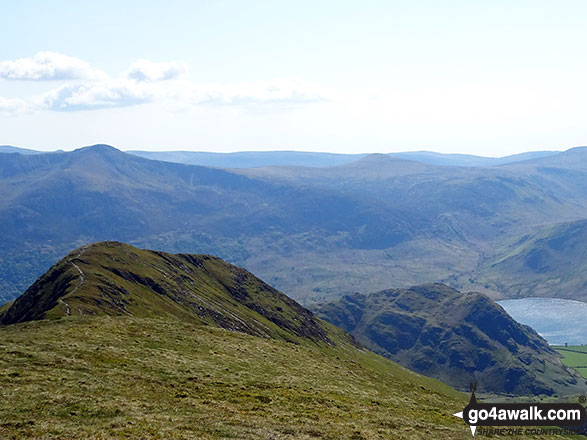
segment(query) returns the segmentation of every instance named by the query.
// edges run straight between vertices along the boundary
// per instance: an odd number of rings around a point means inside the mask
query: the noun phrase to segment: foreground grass
[[[351,346],[332,348],[311,344],[295,344],[176,321],[127,317],[85,317],[26,323],[0,328],[0,438],[79,439],[131,438],[136,439],[313,439],[469,439],[471,435],[464,423],[450,415],[463,409],[466,397],[437,382],[414,374],[369,352],[357,350]]]
[[[587,379],[587,346],[583,345],[579,346],[553,346],[563,357],[562,362],[566,365],[573,368],[577,371],[584,377]]]

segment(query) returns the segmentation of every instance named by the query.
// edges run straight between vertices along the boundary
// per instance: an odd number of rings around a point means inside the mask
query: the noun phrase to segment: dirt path
[[[59,297],[58,302],[64,305],[66,310],[66,315],[69,316],[71,315],[71,309],[69,305],[64,301],[60,298]]]
[[[67,296],[72,295],[82,286],[86,279],[85,275],[81,269],[73,260],[82,256],[86,248],[87,247],[82,247],[77,255],[71,258],[69,262],[74,266],[79,273],[79,280],[76,286]],[[65,306],[67,316],[71,316],[71,307],[61,298],[57,301]]]

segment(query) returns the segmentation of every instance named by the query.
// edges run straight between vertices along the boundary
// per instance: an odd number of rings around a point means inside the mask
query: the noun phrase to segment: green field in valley
[[[554,349],[564,356],[562,360],[564,364],[575,369],[580,373],[587,379],[587,345],[582,345],[578,346],[553,346]]]

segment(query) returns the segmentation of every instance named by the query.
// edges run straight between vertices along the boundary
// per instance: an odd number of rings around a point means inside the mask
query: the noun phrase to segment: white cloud
[[[76,79],[91,80],[102,80],[108,77],[106,74],[98,70],[91,67],[88,63],[77,58],[54,52],[46,52],[38,52],[33,58],[22,58],[0,62],[0,78],[15,80],[72,80]]]
[[[138,81],[153,81],[172,80],[177,79],[183,75],[188,69],[187,64],[181,61],[167,62],[154,62],[144,59],[140,59],[132,64],[126,74],[128,78]]]
[[[27,99],[14,99],[0,98],[0,110],[4,112],[14,112],[47,110],[60,111],[76,111],[133,106],[149,102],[164,102],[168,108],[184,109],[202,105],[240,106],[243,107],[305,104],[329,100],[334,93],[321,86],[295,78],[288,78],[248,83],[214,84],[195,83],[181,78],[188,68],[186,63],[180,61],[166,62],[154,62],[142,59],[136,61],[116,79],[91,66],[86,62],[76,58],[53,52],[40,52],[33,57],[0,62],[0,78],[15,80],[59,80],[66,81],[65,85]]]
[[[92,83],[76,85],[67,85],[51,91],[37,99],[38,104],[37,108],[59,111],[93,110],[106,108],[125,107],[150,102],[153,98],[153,92],[148,87],[144,87],[142,84],[130,81],[110,81],[101,83]]]
[[[29,110],[78,111],[132,106],[150,102],[165,102],[168,106],[185,109],[190,107],[204,105],[237,106],[298,105],[329,100],[330,94],[316,85],[293,79],[276,80],[265,82],[230,84],[198,84],[186,81],[149,82],[119,79],[68,84],[26,100],[0,98],[0,110],[13,112]]]

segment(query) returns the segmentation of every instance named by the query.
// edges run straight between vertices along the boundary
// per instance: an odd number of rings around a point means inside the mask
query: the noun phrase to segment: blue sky
[[[531,150],[560,149],[587,144],[585,116],[587,59],[585,55],[587,3],[580,1],[411,1],[212,1],[3,2],[0,7],[3,20],[0,33],[0,143],[42,149],[70,149],[103,141],[123,149],[232,151],[289,149],[346,152],[386,152],[422,149],[498,156]]]

